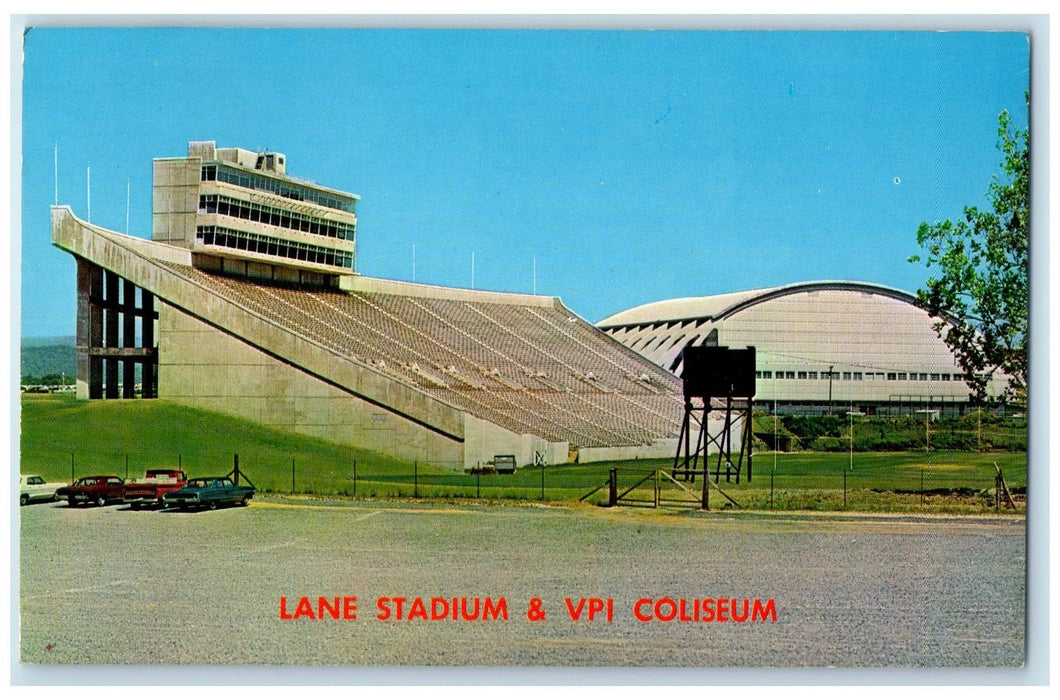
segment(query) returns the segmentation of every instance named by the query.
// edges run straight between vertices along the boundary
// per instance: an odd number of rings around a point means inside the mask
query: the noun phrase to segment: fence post
[[[71,485],[75,480],[75,459],[74,454],[75,453],[71,452],[71,458],[70,462],[71,470]]]
[[[995,511],[998,512],[1000,511],[1001,498],[1001,477],[998,472],[995,476]]]
[[[418,461],[414,461],[414,497],[418,499]]]
[[[356,458],[353,461],[353,496],[356,497],[357,489],[357,469]]]
[[[769,502],[770,506],[770,510],[772,510],[774,505],[774,481],[775,465],[771,471],[770,478],[770,497]]]
[[[129,477],[129,456],[127,452],[125,455],[125,480],[128,481]]]
[[[608,506],[613,507],[617,505],[617,468],[611,468],[609,474],[609,489]]]
[[[844,466],[843,473],[843,508],[846,509],[847,505],[847,471]]]
[[[540,500],[543,501],[545,500],[545,466],[543,463],[541,466],[541,473],[540,496]]]
[[[921,468],[920,479],[920,506],[923,507],[924,503],[924,470],[925,469]]]
[[[476,471],[476,497],[479,498],[481,497],[480,481],[481,477],[481,466]]]
[[[233,481],[235,485],[239,485],[239,457],[238,453],[234,453]]]
[[[660,470],[656,469],[654,476],[655,481],[654,490],[654,504],[655,508],[658,508],[660,503],[660,485],[659,474]]]

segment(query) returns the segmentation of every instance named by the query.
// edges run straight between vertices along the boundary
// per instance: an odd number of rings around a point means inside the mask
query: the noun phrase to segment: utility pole
[[[828,404],[828,415],[831,416],[832,414],[832,401],[833,379],[833,371],[834,365],[830,365],[828,373],[829,375],[829,381]]]

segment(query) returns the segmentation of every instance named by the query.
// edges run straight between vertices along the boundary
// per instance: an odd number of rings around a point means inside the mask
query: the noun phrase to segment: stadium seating
[[[551,441],[568,441],[572,447],[642,446],[658,439],[677,437],[683,404],[679,379],[650,364],[557,303],[551,306],[459,300],[422,296],[300,288],[296,286],[221,275],[186,266],[171,264],[178,272],[265,319],[355,361],[404,382],[433,397],[514,432],[534,434]]]

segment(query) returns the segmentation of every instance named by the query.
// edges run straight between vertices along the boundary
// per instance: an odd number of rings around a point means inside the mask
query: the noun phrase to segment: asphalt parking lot
[[[27,664],[214,664],[387,665],[777,667],[1015,667],[1024,662],[1025,523],[1019,518],[825,518],[678,513],[666,515],[633,509],[289,501],[258,499],[249,507],[197,513],[134,511],[125,507],[69,508],[63,503],[20,508],[20,659]],[[721,607],[741,609],[743,599],[774,604],[777,619],[719,620]],[[463,619],[476,598],[493,603],[493,614]],[[396,598],[404,598],[401,617],[407,618],[419,596],[428,618],[397,619]],[[535,597],[545,618],[527,619]],[[591,597],[602,601],[590,622]],[[704,599],[713,599],[708,623]],[[497,615],[501,598],[508,619]]]

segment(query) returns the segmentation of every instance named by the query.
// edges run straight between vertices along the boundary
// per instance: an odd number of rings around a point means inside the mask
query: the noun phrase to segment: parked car
[[[56,497],[66,499],[71,507],[83,504],[93,503],[98,506],[103,506],[110,502],[123,501],[124,497],[124,481],[119,477],[111,475],[98,475],[79,478],[72,485],[61,488],[56,491]]]
[[[184,487],[165,494],[163,498],[165,506],[175,506],[183,510],[194,508],[204,508],[215,509],[221,505],[233,505],[237,504],[246,506],[255,493],[255,489],[247,486],[237,485],[228,477],[197,477],[189,480]]]
[[[65,482],[47,482],[39,475],[20,475],[20,505],[24,506],[33,501],[52,501],[56,500],[56,492],[58,489],[66,486]]]
[[[146,470],[145,477],[126,482],[124,489],[124,501],[129,504],[131,508],[136,509],[142,506],[155,504],[164,505],[163,497],[167,493],[183,487],[187,481],[186,473],[180,470],[162,469]]]

